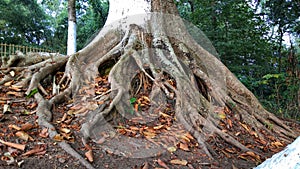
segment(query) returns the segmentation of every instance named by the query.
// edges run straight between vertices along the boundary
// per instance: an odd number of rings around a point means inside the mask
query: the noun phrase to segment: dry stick
[[[143,76],[141,73],[139,77],[140,83],[135,93],[136,96],[140,90],[142,86],[143,80],[142,76]]]
[[[38,87],[43,94],[47,96],[50,95],[48,93],[43,87],[40,83],[38,83]]]
[[[109,89],[109,90],[100,95],[95,97],[94,99],[96,100],[106,95],[112,91],[112,89]]]
[[[27,145],[21,144],[20,144],[9,142],[4,141],[0,139],[0,143],[1,143],[10,147],[11,147],[24,151],[26,146]]]

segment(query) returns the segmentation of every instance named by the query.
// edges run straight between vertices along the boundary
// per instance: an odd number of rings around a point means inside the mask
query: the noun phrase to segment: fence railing
[[[16,45],[12,44],[8,44],[0,43],[0,57],[8,57],[8,56],[13,54],[17,51],[19,51],[23,53],[23,54],[27,54],[29,52],[45,52],[54,53],[55,51],[43,48],[30,47],[26,46]]]

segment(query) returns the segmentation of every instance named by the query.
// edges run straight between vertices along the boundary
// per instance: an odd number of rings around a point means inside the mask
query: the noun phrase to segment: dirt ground
[[[72,157],[59,147],[57,143],[61,141],[66,141],[78,152],[87,159],[87,147],[83,145],[81,139],[80,127],[81,119],[66,113],[70,110],[69,103],[65,103],[53,109],[53,117],[52,122],[61,135],[54,139],[50,139],[46,130],[38,126],[38,119],[35,112],[38,103],[32,98],[24,98],[24,89],[20,90],[13,88],[11,84],[6,84],[0,87],[0,137],[1,141],[0,146],[0,168],[11,169],[19,168],[30,169],[59,169],[68,168],[73,169],[84,168],[76,158]],[[175,150],[169,151],[163,151],[155,156],[143,158],[131,158],[113,153],[113,149],[118,147],[111,147],[111,149],[106,149],[94,143],[88,143],[91,147],[93,156],[91,164],[96,168],[123,169],[145,169],[149,168],[192,169],[232,169],[253,168],[263,161],[268,157],[284,148],[285,144],[278,143],[272,146],[267,146],[261,147],[264,157],[259,157],[249,154],[242,153],[230,146],[221,139],[217,137],[213,137],[206,142],[213,146],[218,154],[214,154],[215,159],[208,158],[191,136],[178,126],[175,131],[185,134],[185,141],[175,139]],[[239,141],[250,146],[257,146],[264,143],[257,143],[255,139],[243,133],[246,133],[242,127],[237,125],[234,129],[235,133],[242,133],[239,137]],[[122,128],[116,129],[116,132],[129,136],[138,135],[133,129],[139,127],[129,126],[129,128]],[[300,130],[300,125],[290,120],[286,120],[286,124],[296,130]],[[107,85],[103,77],[101,82],[99,82],[100,92]],[[128,147],[127,143],[121,141],[115,146],[124,147]],[[165,132],[169,130],[160,130],[166,126],[160,125],[159,132]],[[6,144],[7,142],[19,144],[17,147]],[[169,122],[170,119],[159,119]],[[51,89],[45,86],[45,89],[50,91]],[[121,125],[120,121],[114,123]],[[10,109],[6,109],[5,106],[9,106]],[[163,138],[157,142],[164,141]],[[143,152],[145,150],[141,149],[139,151]],[[167,116],[172,116],[172,114],[166,115]],[[162,122],[158,124],[166,124]],[[21,147],[25,144],[25,148]]]

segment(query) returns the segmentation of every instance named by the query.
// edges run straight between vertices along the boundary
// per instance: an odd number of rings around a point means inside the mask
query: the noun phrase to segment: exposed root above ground
[[[153,125],[158,118],[168,121],[169,127],[178,122],[192,135],[185,140],[197,140],[199,146],[211,159],[215,158],[218,150],[215,146],[211,144],[211,140],[223,139],[240,154],[252,152],[257,161],[264,158],[264,148],[271,142],[281,142],[286,145],[299,135],[291,130],[277,118],[263,108],[253,94],[216,58],[204,50],[184,33],[180,34],[188,39],[184,43],[169,37],[160,29],[151,35],[141,27],[131,24],[129,29],[121,33],[112,29],[87,48],[69,57],[57,56],[41,60],[37,63],[31,62],[31,66],[26,67],[19,64],[19,59],[12,58],[7,66],[17,65],[17,67],[9,67],[1,70],[5,75],[2,79],[1,84],[7,83],[13,79],[17,81],[16,86],[27,88],[26,95],[31,95],[33,91],[39,91],[45,95],[38,93],[33,95],[39,104],[37,109],[39,125],[49,129],[51,139],[58,134],[52,124],[52,108],[62,102],[72,101],[72,105],[80,105],[81,109],[76,114],[82,123],[81,130],[84,145],[88,145],[90,137],[95,143],[102,137],[100,132],[101,124],[108,124],[107,118],[114,113],[121,115],[124,120],[132,121],[139,118],[144,119],[133,123],[137,125]],[[111,63],[104,72],[109,72],[108,78],[110,83],[110,91],[100,96],[94,90],[96,86],[95,81],[100,69],[107,63]],[[49,76],[55,76],[49,80],[55,86],[52,79],[56,79],[55,74],[59,69],[64,69],[65,73],[61,79],[55,80],[62,86],[60,91],[53,96],[45,96],[47,92],[42,92],[42,83]],[[70,154],[80,161],[86,168],[94,168],[82,157],[64,141],[58,144]],[[147,93],[148,109],[139,109],[139,105],[131,99],[137,96],[142,92]],[[251,139],[249,143],[241,142],[239,138],[241,134],[236,131],[241,131]],[[155,142],[156,133],[150,137],[141,130],[140,134],[148,141]],[[262,148],[255,148],[248,145],[253,140],[259,140]],[[141,143],[133,138],[126,140],[131,143]],[[272,138],[268,138],[266,133],[276,135]],[[165,113],[168,107],[173,113]],[[162,144],[163,148],[168,149],[167,144]],[[153,112],[152,118],[146,116]],[[179,146],[175,139],[173,145]],[[133,85],[137,77],[141,78]],[[163,131],[156,126],[158,131]],[[124,152],[118,153],[128,155]]]

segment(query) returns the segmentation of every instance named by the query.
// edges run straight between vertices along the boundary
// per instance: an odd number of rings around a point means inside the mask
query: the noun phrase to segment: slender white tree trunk
[[[70,55],[76,52],[76,15],[75,4],[75,0],[69,0],[68,3],[68,33],[67,50],[67,55]]]
[[[124,18],[133,16],[138,15],[150,13],[151,9],[151,0],[109,0],[110,5],[108,19],[107,17],[106,25],[112,24],[112,23]]]

